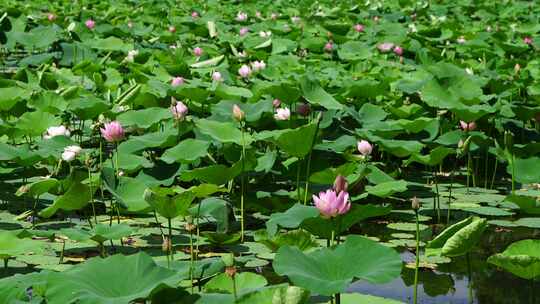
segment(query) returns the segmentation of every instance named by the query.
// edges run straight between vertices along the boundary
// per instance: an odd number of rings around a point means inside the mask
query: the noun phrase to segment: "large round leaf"
[[[386,283],[399,276],[401,269],[401,260],[398,253],[394,250],[362,236],[350,235],[343,244],[341,244],[334,248],[325,248],[306,254],[296,248],[287,246],[282,247],[278,250],[272,266],[278,275],[287,275],[294,284],[319,294],[328,295],[343,292],[355,277],[374,283]]]
[[[168,286],[173,287],[177,280],[176,272],[156,265],[152,258],[143,252],[131,256],[115,255],[106,259],[94,258],[67,271],[60,273],[53,273],[48,278],[48,285],[45,295],[48,304],[64,304],[69,303],[90,304],[98,303],[103,304],[110,304],[129,303],[137,299],[143,299]]]
[[[533,279],[540,276],[540,240],[530,240],[523,240],[513,243],[503,252],[489,257],[487,261],[512,273],[515,275],[525,279]]]
[[[470,251],[478,242],[487,226],[487,220],[479,217],[470,217],[450,226],[444,230],[426,246],[430,254],[439,253],[444,256],[453,257],[463,255]]]

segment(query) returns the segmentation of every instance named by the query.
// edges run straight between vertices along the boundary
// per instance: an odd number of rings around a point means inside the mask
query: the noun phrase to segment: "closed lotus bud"
[[[393,49],[393,51],[396,55],[401,56],[403,53],[403,48],[399,46],[395,46]]]
[[[234,266],[229,266],[231,267],[226,267],[225,270],[226,275],[232,278],[233,277],[234,277],[237,271],[236,272],[236,267]]]
[[[367,156],[371,154],[373,148],[371,144],[367,141],[366,140],[362,140],[358,142],[357,143],[357,148],[360,153],[364,156]]]
[[[324,47],[324,50],[327,52],[332,52],[332,51],[334,47],[333,43],[330,41],[331,42],[327,42]]]
[[[342,175],[338,175],[335,180],[334,185],[334,189],[338,194],[343,191],[347,191],[348,184],[346,180]]]
[[[88,29],[92,30],[95,26],[95,21],[91,19],[90,19],[86,21],[85,20],[85,25]]]
[[[273,100],[272,104],[274,108],[279,108],[281,104],[281,101],[280,100],[276,98],[276,99]]]
[[[310,104],[306,103],[301,103],[303,104],[298,105],[297,109],[297,113],[300,115],[305,117],[309,115],[311,111],[311,109]]]
[[[162,245],[162,251],[167,252],[169,252],[171,250],[172,246],[171,241],[168,237],[164,237]]]
[[[528,36],[527,36],[523,38],[523,42],[528,45],[531,45],[533,42],[532,38]]]
[[[234,106],[233,104],[233,111],[232,109],[233,114],[233,118],[238,121],[243,121],[245,117],[245,113],[241,110],[239,106],[235,104]]]
[[[197,57],[198,57],[202,56],[203,52],[202,48],[198,47],[195,47],[193,50],[193,54]]]
[[[47,19],[52,22],[56,20],[57,16],[55,14],[51,13],[50,12],[47,16]]]
[[[354,26],[354,30],[357,32],[359,32],[359,33],[364,31],[364,26],[361,24],[357,24]]]
[[[460,140],[459,144],[458,142],[458,147],[462,152],[463,153],[467,153],[469,148],[471,139],[473,137],[469,136],[465,141]]]
[[[420,201],[416,196],[411,199],[411,206],[413,210],[417,210],[420,209]]]
[[[519,63],[516,63],[514,67],[514,71],[517,75],[520,71],[521,69],[521,67]]]
[[[172,33],[175,33],[176,31],[176,27],[174,26],[169,26],[168,31]]]

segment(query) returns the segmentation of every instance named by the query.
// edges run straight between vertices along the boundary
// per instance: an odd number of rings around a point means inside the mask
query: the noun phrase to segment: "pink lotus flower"
[[[351,205],[349,201],[349,195],[346,191],[342,191],[338,194],[333,190],[329,189],[325,192],[320,192],[318,197],[315,195],[313,195],[313,200],[316,207],[320,212],[323,218],[330,218],[347,213],[349,210]]]
[[[111,142],[117,142],[123,139],[124,137],[124,130],[120,123],[117,121],[113,121],[109,123],[107,123],[103,126],[105,127],[100,129],[102,135],[106,141]]]
[[[394,48],[394,44],[390,42],[385,42],[378,45],[377,46],[378,50],[383,53],[386,53],[390,51]]]
[[[197,19],[199,16],[198,12],[194,11],[191,13],[191,16],[193,19]]]
[[[256,11],[255,15],[256,15],[257,18],[261,18],[262,16],[260,11]]]
[[[249,31],[250,30],[246,27],[242,27],[239,31],[239,35],[241,36],[245,36]]]
[[[332,52],[332,51],[334,47],[333,43],[331,42],[327,42],[324,47],[324,50],[327,52]]]
[[[172,106],[171,107],[171,112],[174,118],[179,121],[184,120],[188,112],[188,108],[187,107],[183,102],[174,100],[174,97],[173,100],[176,103]]]
[[[266,64],[262,60],[260,61],[254,61],[252,64],[251,62],[252,70],[255,72],[262,70],[266,67]]]
[[[281,101],[280,100],[276,98],[276,100],[275,98],[272,102],[273,107],[275,108],[279,108],[281,104]]]
[[[464,36],[460,36],[460,38],[459,36],[457,40],[456,40],[458,44],[464,44],[466,42],[466,38],[465,40]]]
[[[95,21],[91,19],[87,19],[89,20],[86,20],[85,24],[87,28],[91,30],[92,29],[95,27]]]
[[[237,21],[242,22],[246,21],[248,19],[248,15],[245,13],[241,11],[237,13],[236,19]]]
[[[396,55],[401,56],[402,56],[403,52],[403,48],[399,46],[395,46],[393,49],[393,51]]]
[[[56,15],[52,13],[48,13],[47,18],[48,20],[52,22],[56,20],[57,16]]]
[[[463,130],[467,132],[475,130],[476,128],[477,127],[475,122],[470,122],[468,123],[462,120],[460,120],[460,126],[462,129]]]
[[[357,24],[354,26],[354,30],[357,32],[359,32],[359,33],[364,31],[364,26],[361,24]]]
[[[133,28],[134,25],[132,21],[129,21],[127,24],[128,28],[131,28],[129,29]]]
[[[276,113],[274,116],[275,119],[278,120],[289,120],[290,116],[290,112],[289,108],[278,108],[277,110],[276,108]]]
[[[271,13],[270,17],[272,20],[276,20],[278,18],[278,14],[276,13]]]
[[[193,54],[197,57],[198,57],[202,56],[203,52],[202,48],[198,47],[195,47],[193,50]]]
[[[233,118],[238,121],[243,121],[245,117],[245,113],[241,110],[239,106],[235,104],[234,106],[233,104],[232,114],[233,112]]]
[[[369,142],[365,140],[362,140],[357,143],[357,148],[360,153],[364,156],[367,156],[371,154],[372,152],[373,147],[372,146]]]
[[[174,77],[171,81],[171,85],[174,87],[181,85],[184,83],[184,78],[182,77]]]
[[[176,27],[174,26],[169,26],[168,31],[172,33],[175,33],[176,31]]]
[[[222,76],[220,72],[218,71],[216,71],[212,73],[212,80],[217,82],[222,81]]]
[[[305,117],[307,117],[311,112],[311,107],[309,103],[302,103],[297,106],[297,113],[302,116]]]
[[[533,42],[532,38],[528,36],[527,36],[523,38],[523,42],[528,45],[531,45]]]
[[[247,65],[243,65],[239,68],[238,72],[241,77],[246,78],[250,76],[251,74],[251,70],[249,66]]]

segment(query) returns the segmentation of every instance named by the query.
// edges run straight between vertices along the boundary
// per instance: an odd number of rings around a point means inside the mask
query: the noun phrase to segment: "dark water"
[[[486,263],[487,258],[491,255],[503,251],[510,244],[521,239],[532,238],[538,238],[537,231],[530,229],[517,229],[500,232],[492,227],[486,231],[482,242],[470,255],[470,275],[468,269],[466,256],[453,258],[451,263],[437,265],[436,270],[426,269],[421,269],[419,273],[418,302],[427,304],[436,303],[446,303],[517,304],[540,304],[540,280],[533,281],[522,279],[510,273]],[[354,282],[347,292],[356,292],[389,298],[412,304],[414,283],[414,269],[403,267],[400,278],[386,284],[372,284],[362,281]],[[415,255],[407,250],[401,252],[402,260],[413,262]],[[469,289],[469,282],[473,283]]]

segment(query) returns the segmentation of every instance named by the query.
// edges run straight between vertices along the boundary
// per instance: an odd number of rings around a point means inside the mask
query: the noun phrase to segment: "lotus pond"
[[[524,1],[281,1],[209,1],[131,0],[28,1],[4,0],[0,4],[0,255],[0,303],[259,303],[263,304],[342,303],[540,303],[540,95],[539,26],[540,6]]]

